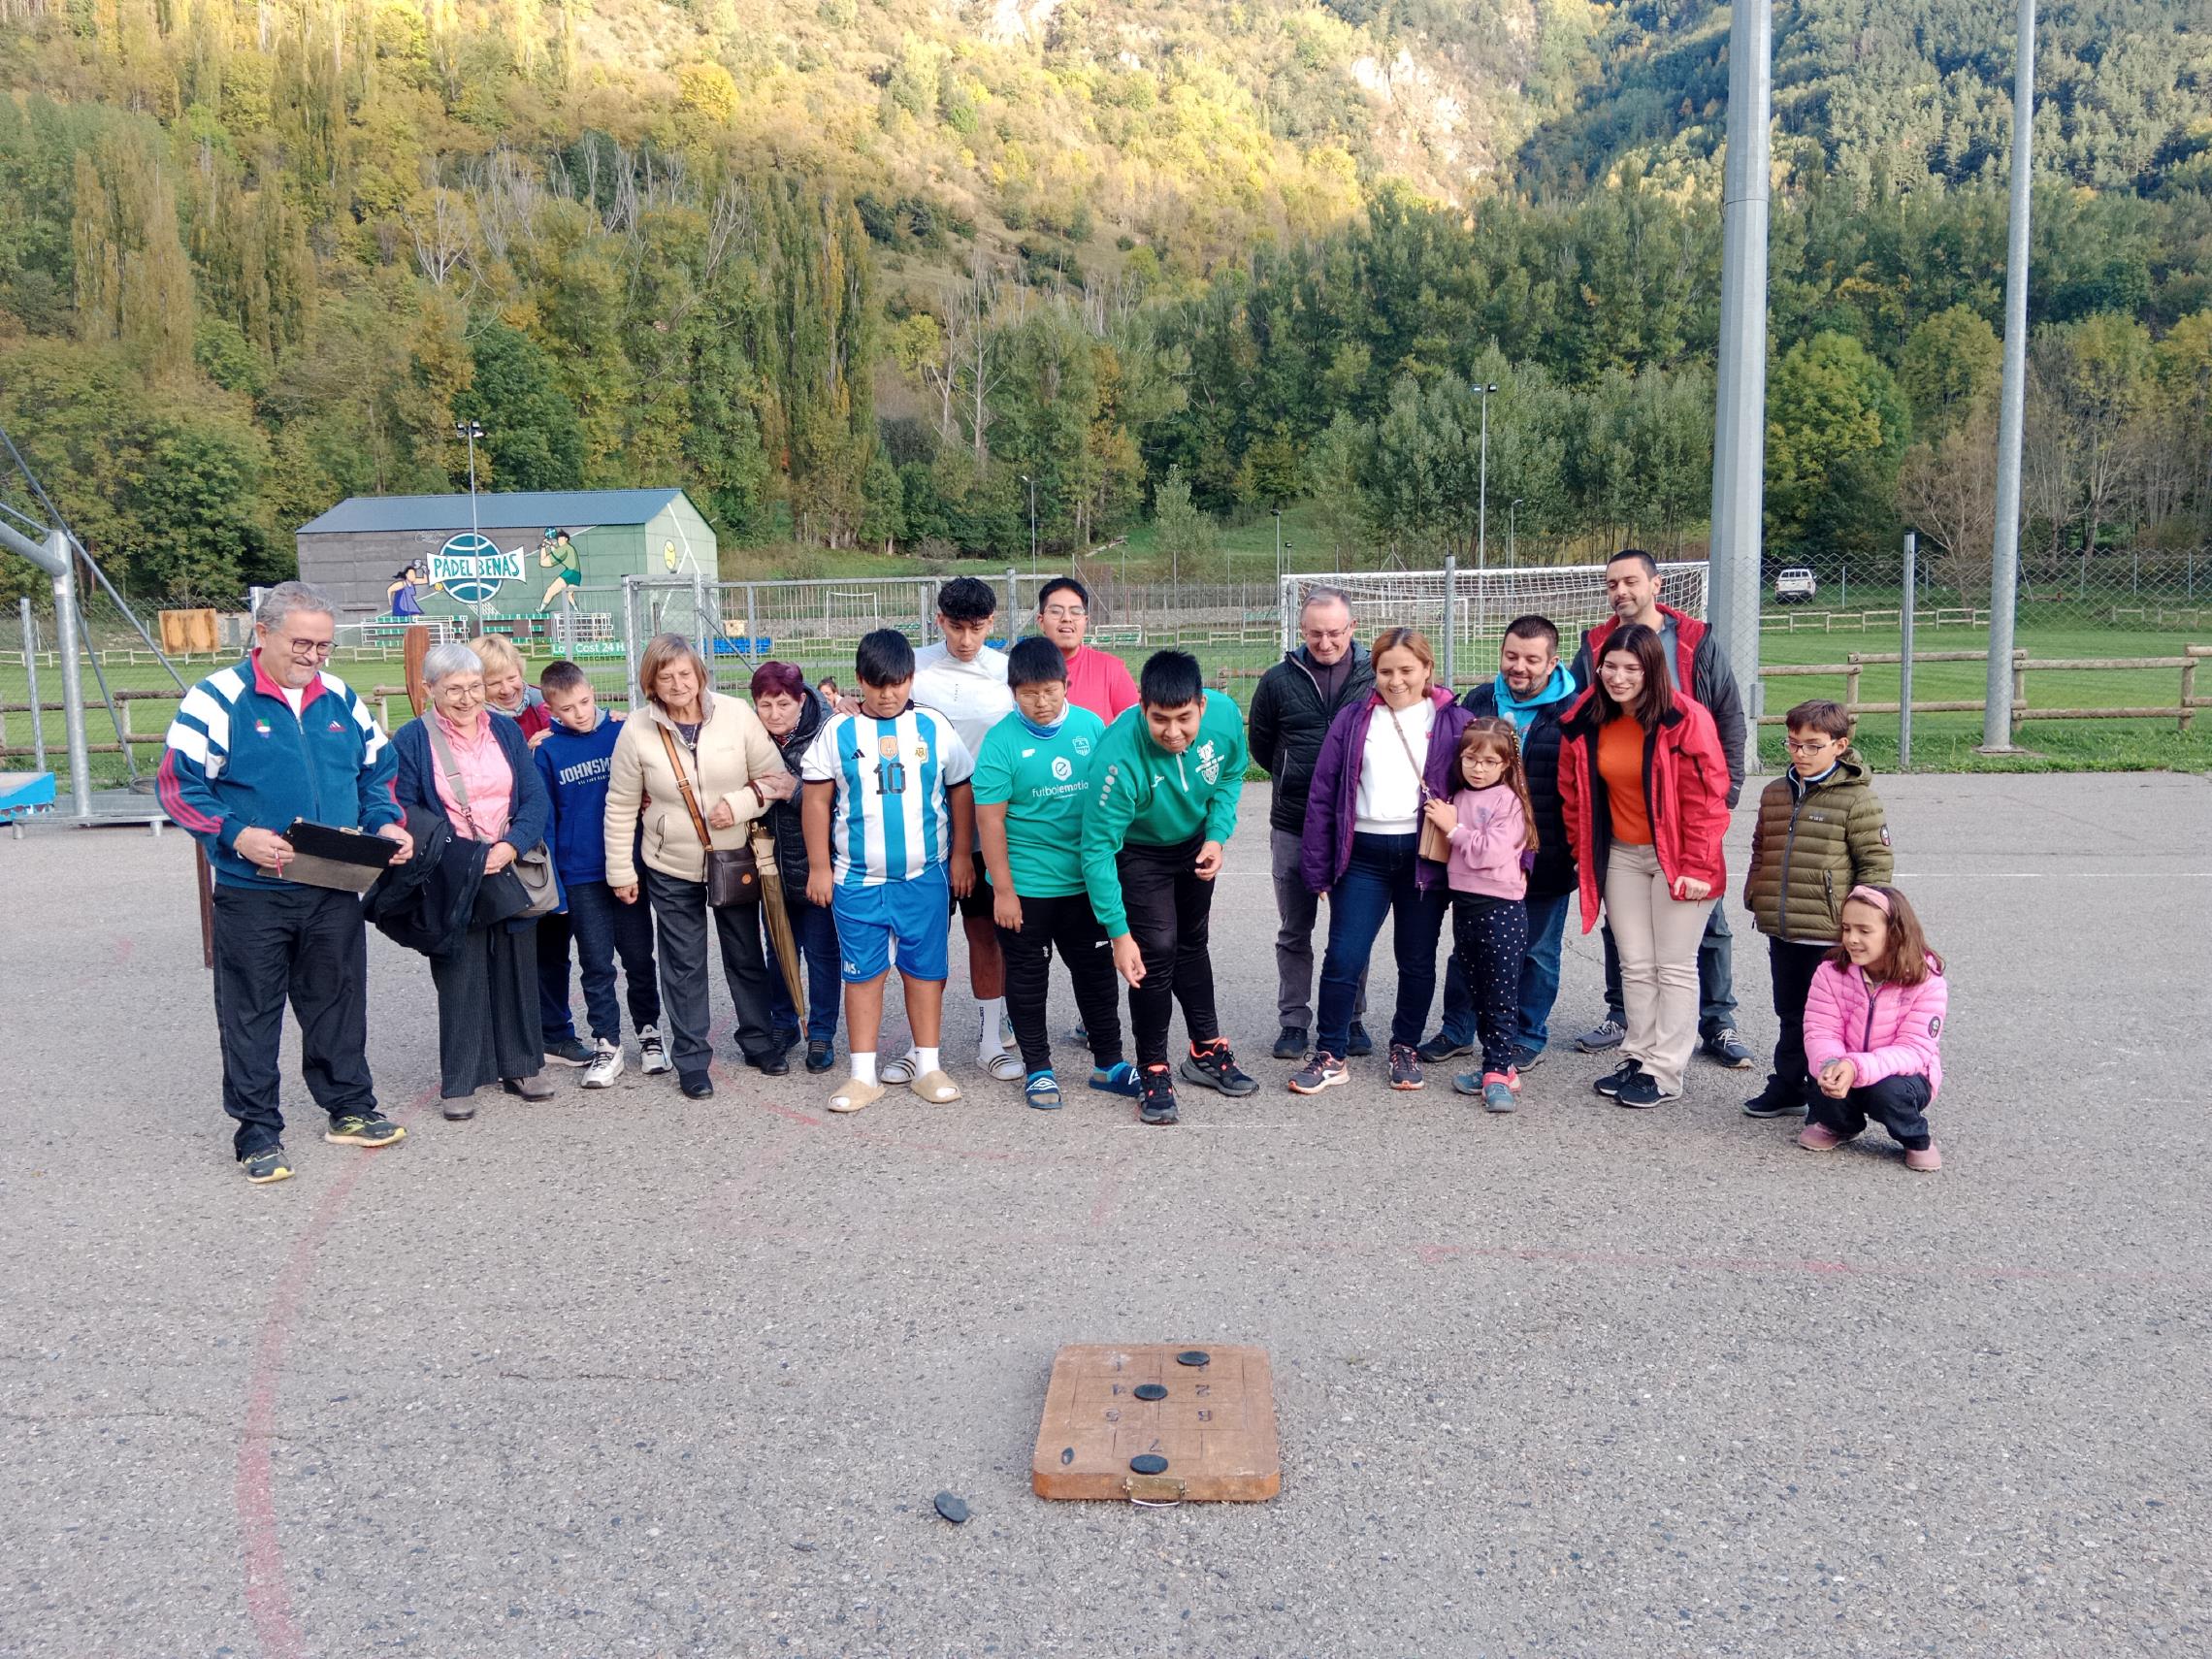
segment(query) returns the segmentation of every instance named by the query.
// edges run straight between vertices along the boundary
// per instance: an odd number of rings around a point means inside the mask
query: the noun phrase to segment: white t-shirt
[[[305,697],[305,688],[278,687],[296,718],[302,716]]]
[[[984,736],[1015,707],[1009,685],[1007,654],[988,646],[982,647],[973,661],[962,664],[942,641],[918,649],[912,696],[914,702],[944,714],[970,754],[979,753]]]
[[[1422,774],[1436,713],[1435,703],[1424,698],[1419,703],[1396,712],[1397,727],[1394,731],[1388,706],[1376,706],[1369,726],[1359,771],[1355,804],[1355,832],[1385,834],[1416,834],[1420,826]],[[1399,741],[1398,729],[1404,731],[1404,744]]]
[[[834,880],[841,885],[860,887],[918,878],[948,861],[951,843],[946,791],[971,777],[974,761],[947,717],[913,704],[894,719],[839,714],[827,721],[801,759],[800,775],[804,782],[836,784],[831,830]]]

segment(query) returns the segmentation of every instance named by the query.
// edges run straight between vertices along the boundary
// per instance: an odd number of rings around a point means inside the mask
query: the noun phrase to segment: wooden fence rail
[[[2212,645],[2188,644],[2178,656],[2098,659],[2033,659],[2026,649],[2012,652],[2013,727],[2032,720],[2174,719],[2181,733],[2191,731],[2196,710],[2212,708],[2212,697],[2196,696],[2197,665],[2212,657]],[[2174,704],[2033,708],[2029,701],[2029,673],[2082,671],[2135,671],[2178,668],[2179,695]],[[1862,677],[1867,667],[1901,667],[1903,655],[1892,653],[1851,653],[1839,664],[1765,666],[1760,668],[1761,680],[1816,677],[1844,679],[1846,690],[1842,705],[1855,722],[1860,715],[1902,713],[1901,701],[1867,702],[1861,699]],[[1913,713],[1980,713],[1986,709],[1986,699],[1928,700],[1913,699]],[[1913,664],[1988,662],[1987,650],[1914,652]],[[1784,725],[1786,713],[1761,715],[1759,725]]]

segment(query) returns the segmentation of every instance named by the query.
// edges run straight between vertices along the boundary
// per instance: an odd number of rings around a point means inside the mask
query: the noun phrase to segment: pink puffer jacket
[[[1947,984],[1936,962],[1931,958],[1929,976],[1915,987],[1870,981],[1862,968],[1823,963],[1816,971],[1809,989],[1804,1022],[1805,1048],[1809,1067],[1815,1075],[1830,1061],[1846,1057],[1854,1063],[1856,1087],[1865,1087],[1893,1076],[1926,1075],[1932,1101],[1941,1083],[1939,1041],[1947,1010]]]

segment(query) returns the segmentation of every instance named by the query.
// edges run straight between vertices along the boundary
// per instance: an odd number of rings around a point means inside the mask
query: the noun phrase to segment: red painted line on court
[[[345,1149],[358,1155],[316,1205],[276,1280],[257,1341],[241,1432],[234,1500],[242,1534],[244,1591],[248,1615],[266,1659],[297,1659],[305,1652],[284,1578],[281,1545],[275,1513],[272,1446],[275,1437],[281,1368],[297,1313],[316,1267],[320,1251],[367,1169],[399,1150]],[[392,1116],[404,1126],[438,1094],[433,1088]]]

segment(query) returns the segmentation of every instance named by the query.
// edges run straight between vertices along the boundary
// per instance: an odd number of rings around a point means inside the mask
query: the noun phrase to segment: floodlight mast
[[[88,750],[82,694],[78,666],[80,626],[73,561],[67,537],[60,529],[49,529],[43,541],[34,541],[0,521],[0,546],[29,560],[50,577],[55,606],[56,648],[61,676],[73,814],[80,821],[92,817]],[[34,707],[33,722],[44,719]]]

